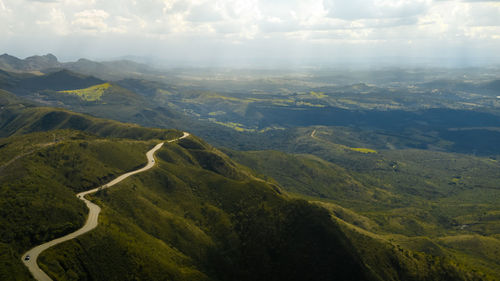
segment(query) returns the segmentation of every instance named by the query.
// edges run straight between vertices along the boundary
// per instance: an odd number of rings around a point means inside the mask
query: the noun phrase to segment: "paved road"
[[[44,271],[40,269],[37,263],[37,259],[41,252],[60,243],[73,239],[97,227],[99,214],[101,210],[99,206],[91,202],[84,197],[86,195],[94,193],[102,189],[108,188],[122,181],[130,176],[143,172],[150,169],[155,165],[154,154],[157,150],[161,148],[164,143],[160,143],[146,153],[148,161],[146,166],[137,170],[123,174],[110,182],[100,187],[94,189],[79,193],[76,196],[86,204],[89,209],[89,214],[86,222],[83,227],[74,232],[62,237],[58,238],[35,247],[23,254],[21,258],[24,264],[32,274],[35,279],[41,281],[50,281],[52,280]],[[188,137],[189,133],[184,132],[182,137],[167,142],[169,143]],[[27,255],[31,256],[29,260],[24,260]]]

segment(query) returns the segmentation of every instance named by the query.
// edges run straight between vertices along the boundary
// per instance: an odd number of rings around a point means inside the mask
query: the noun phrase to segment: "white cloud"
[[[430,36],[440,39],[447,39],[453,41],[475,39],[486,39],[494,37],[498,32],[498,27],[500,27],[500,7],[498,3],[486,2],[476,3],[466,2],[458,3],[449,1],[438,3],[432,7],[426,15],[420,18],[420,22],[419,29],[424,31]]]
[[[62,35],[66,35],[69,33],[68,24],[66,20],[66,16],[62,10],[56,8],[52,8],[48,14],[49,15],[47,19],[43,20],[37,20],[36,23],[37,25],[41,26],[41,29],[45,29],[50,28],[54,31],[55,34]]]
[[[29,2],[33,2],[48,3],[56,3],[60,1],[58,0],[25,0]]]
[[[195,5],[190,8],[188,13],[187,20],[194,22],[214,22],[219,21],[223,19],[221,14],[218,10],[216,6],[211,2],[206,2],[199,5]]]
[[[210,45],[219,50],[238,48],[250,52],[261,48],[257,53],[274,48],[278,54],[285,53],[287,48],[312,50],[318,46],[327,50],[328,44],[340,51],[343,43],[346,50],[354,44],[361,46],[370,42],[379,47],[379,52],[389,54],[398,47],[411,45],[415,49],[465,48],[473,41],[477,49],[499,47],[500,1],[380,0],[200,0],[0,0],[0,35],[7,39],[0,42],[0,48],[10,45],[9,38],[13,34],[29,43],[31,38],[38,35],[63,45],[66,37],[83,38],[89,42],[94,38],[105,45],[126,51],[131,46],[127,54],[151,49],[155,46],[144,46],[141,50],[135,42],[149,41],[151,45],[166,46],[178,46],[179,50],[189,50],[194,45]],[[117,37],[123,42],[133,42],[135,44],[115,43]]]
[[[58,2],[63,1],[65,5],[70,6],[74,5],[79,6],[87,5],[89,6],[94,5],[96,4],[96,0],[53,0]]]
[[[105,22],[109,15],[106,11],[93,9],[94,10],[85,10],[74,14],[74,19],[71,23],[71,25],[83,31],[98,32],[100,33],[108,31],[108,26],[106,22]]]
[[[106,11],[94,9],[92,10],[86,10],[79,12],[75,14],[75,17],[80,18],[88,18],[101,19],[105,19],[109,17],[109,15]]]
[[[325,6],[329,11],[329,17],[351,20],[357,19],[378,18],[399,18],[415,16],[425,13],[432,3],[428,0],[352,0],[348,1],[336,0],[325,0]]]

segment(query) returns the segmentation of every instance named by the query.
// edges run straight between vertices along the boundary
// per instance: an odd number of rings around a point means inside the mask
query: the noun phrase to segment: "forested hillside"
[[[39,265],[56,280],[134,280],[156,280],[166,278],[174,280],[381,280],[430,279],[469,280],[483,275],[471,273],[447,259],[405,251],[405,258],[387,244],[364,235],[362,239],[340,227],[325,208],[291,197],[276,183],[258,178],[250,171],[195,136],[167,145],[157,153],[158,167],[129,179],[92,197],[104,210],[97,229],[79,238],[50,249],[42,254]],[[86,215],[85,206],[73,195],[77,192],[97,186],[124,172],[137,168],[145,162],[144,152],[157,142],[172,138],[178,132],[143,128],[53,109],[21,106],[6,95],[3,106],[13,107],[10,120],[24,131],[11,131],[11,136],[1,140],[2,159],[1,178],[3,231],[0,236],[3,250],[1,275],[4,280],[28,279],[29,275],[20,262],[21,253],[32,246],[72,231],[81,225]],[[79,122],[61,122],[60,126],[51,119],[38,118],[31,120],[26,112],[59,112],[85,120],[90,125],[81,127]],[[382,267],[369,257],[380,250],[388,260]],[[114,130],[99,130],[101,124],[112,126]],[[367,250],[360,241],[372,244]]]

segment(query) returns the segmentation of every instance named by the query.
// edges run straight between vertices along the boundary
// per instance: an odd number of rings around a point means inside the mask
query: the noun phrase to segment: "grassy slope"
[[[111,88],[111,84],[107,83],[102,83],[104,84],[100,84],[86,88],[82,89],[75,90],[71,90],[59,91],[61,93],[78,96],[81,99],[87,101],[95,101],[100,100],[106,89],[107,90],[110,86]]]
[[[2,157],[0,167],[0,231],[0,246],[5,249],[1,257],[3,262],[7,267],[1,266],[0,279],[5,280],[23,279],[27,276],[25,268],[20,267],[19,255],[30,247],[52,239],[75,230],[83,224],[87,211],[83,203],[74,196],[77,191],[94,187],[113,177],[142,165],[145,161],[144,153],[154,143],[139,141],[97,138],[75,131],[66,130],[32,134],[0,139],[0,155],[14,156],[7,158]],[[59,135],[59,143],[51,143],[53,134]]]
[[[260,174],[276,179],[287,190],[310,200],[321,198],[326,202],[336,202],[330,208],[335,216],[344,220],[365,230],[385,235],[384,239],[414,250],[436,255],[447,255],[475,268],[498,277],[499,262],[493,249],[498,249],[498,236],[498,190],[494,186],[498,176],[498,164],[490,159],[478,158],[462,155],[411,150],[383,151],[376,155],[358,155],[354,158],[343,151],[337,152],[333,149],[322,155],[346,164],[348,161],[365,162],[360,165],[353,165],[342,168],[311,155],[295,155],[272,151],[254,151],[242,152],[225,150],[233,159],[256,170]],[[326,148],[321,149],[312,153],[320,155]],[[351,208],[354,212],[340,206]]]
[[[114,83],[108,83],[94,77],[83,75],[66,70],[60,71],[37,77],[12,76],[9,72],[4,75],[0,74],[0,88],[4,89],[30,100],[49,106],[65,108],[76,112],[80,112],[103,118],[107,118],[124,122],[135,123],[150,127],[181,128],[178,119],[182,119],[181,115],[169,109],[169,105],[164,102],[160,103],[150,97],[145,97],[121,87]]]
[[[25,268],[19,262],[19,255],[30,246],[46,241],[78,228],[83,222],[87,211],[83,203],[74,197],[74,192],[96,186],[114,176],[137,167],[145,162],[144,153],[148,147],[152,145],[151,139],[169,139],[182,134],[177,131],[145,128],[135,125],[100,119],[59,109],[38,107],[7,92],[0,90],[1,119],[1,136],[8,137],[0,139],[0,164],[1,222],[0,245],[2,249],[0,273],[1,280],[29,278]],[[88,133],[106,137],[114,137],[120,139],[102,139]],[[134,138],[146,140],[137,142]]]
[[[288,192],[296,193],[314,197],[327,198],[337,198],[341,197],[346,200],[355,199],[369,200],[369,197],[360,198],[359,196],[366,195],[369,191],[357,181],[343,168],[312,155],[293,155],[282,152],[274,151],[256,151],[240,152],[225,149],[223,151],[236,161],[254,169],[260,174],[277,179],[283,186],[287,187]]]
[[[139,130],[139,135],[131,135],[138,138],[162,137],[178,134],[172,131],[146,129],[116,122],[103,120],[56,109],[28,107],[7,96],[5,104],[9,111],[3,114],[10,114],[3,125],[13,137],[4,139],[1,148],[16,159],[12,162],[9,157],[3,157],[2,190],[5,196],[2,218],[6,218],[4,232],[1,236],[6,249],[5,264],[11,264],[10,268],[2,269],[3,274],[2,279],[22,279],[27,277],[26,270],[22,270],[17,257],[28,247],[64,234],[73,230],[83,223],[85,212],[83,204],[74,197],[74,192],[98,185],[115,175],[137,166],[132,154],[142,149],[137,155],[143,157],[144,147],[140,142],[124,139],[107,140],[93,137],[81,132],[64,130],[48,131],[50,129],[71,127],[103,135],[125,137],[131,131],[135,133]],[[230,177],[242,192],[248,187],[256,186],[260,189],[255,198],[260,199],[277,192],[258,181],[250,185],[240,179],[248,177],[236,168],[237,164],[229,164],[227,157],[196,142],[183,144],[192,150],[189,154],[195,162],[198,169],[186,171],[179,167],[190,181],[201,181],[208,176],[202,174],[209,171],[221,174],[215,181],[225,183],[227,191],[234,196],[241,196],[227,182]],[[210,257],[198,258],[195,264],[210,268],[210,274],[223,277],[237,275],[248,279],[260,270],[260,252],[250,256],[240,253],[239,245],[222,245],[235,253],[234,259],[241,263],[232,273],[226,273],[226,269],[232,268],[232,261],[225,260],[225,254],[209,249]],[[343,270],[353,271],[354,276],[363,277],[366,273],[349,244],[334,225],[326,226],[324,231],[333,235],[326,235],[327,242],[326,249],[339,248],[343,258],[340,264],[347,260],[350,266],[314,273],[345,276],[349,273]],[[171,260],[185,259],[187,263],[192,257],[184,257],[174,248],[163,256],[166,260],[159,260],[155,270],[161,274],[165,273],[164,266]],[[145,225],[135,226],[135,233],[127,238],[137,239]],[[152,243],[146,256],[154,254],[158,243]],[[199,243],[207,239],[196,237],[184,245]],[[134,226],[126,225],[124,229],[120,227],[120,233],[134,230]],[[248,236],[249,241],[243,241],[243,245],[262,242],[251,240],[254,236]],[[341,257],[324,258],[322,262],[331,262]],[[274,200],[288,206],[284,200],[275,195]],[[251,263],[255,263],[251,269],[247,269],[246,264],[249,258]],[[284,260],[269,257],[268,260],[279,263]],[[47,131],[28,135],[21,134],[32,131]],[[136,268],[122,262],[121,266],[136,270]],[[144,256],[140,256],[134,261],[149,260]],[[253,230],[258,231],[258,225],[253,221]],[[211,263],[213,257],[220,261],[215,264]],[[245,229],[239,229],[242,236],[246,234]],[[261,210],[253,205],[252,212]],[[177,270],[178,266],[174,264],[170,269]],[[211,198],[213,204],[220,199]],[[149,226],[155,228],[156,220]],[[280,271],[273,274],[280,274],[289,271]],[[186,269],[180,274],[185,277]],[[177,231],[171,235],[180,236]],[[122,248],[117,248],[123,256]],[[203,275],[193,270],[195,275]],[[40,198],[49,204],[41,203]],[[19,275],[9,274],[18,271]],[[112,129],[102,131],[103,127]],[[96,259],[89,259],[92,264]],[[123,242],[117,238],[116,243]],[[253,247],[245,246],[247,250]],[[290,242],[289,246],[296,246]],[[312,257],[309,261],[316,261]],[[226,240],[221,238],[220,243]],[[134,209],[124,208],[129,211]],[[285,262],[286,266],[292,265]]]
[[[159,152],[159,167],[126,181],[115,187],[96,196],[104,211],[100,226],[95,232],[50,250],[42,256],[42,262],[54,277],[71,280],[71,275],[84,279],[129,280],[138,277],[142,280],[159,280],[163,279],[180,280],[305,280],[328,280],[335,276],[338,280],[370,279],[352,247],[337,227],[323,210],[303,202],[288,201],[263,181],[253,180],[236,170],[237,165],[231,162],[219,152],[196,140],[183,140],[180,145],[170,144]]]
[[[434,272],[411,273],[410,262],[403,266],[392,264],[372,272],[363,265],[357,251],[325,210],[302,201],[288,199],[275,187],[248,174],[246,169],[231,161],[228,157],[198,140],[190,138],[175,144],[169,144],[158,153],[159,167],[127,180],[115,188],[98,194],[95,198],[104,209],[99,229],[75,240],[48,251],[41,256],[42,265],[55,278],[65,280],[83,279],[116,280],[156,280],[166,278],[176,280],[329,280],[334,277],[339,280],[385,280],[390,276],[402,274],[422,279],[434,277]],[[7,226],[2,234],[2,280],[28,279],[27,271],[20,265],[19,255],[31,246],[73,230],[83,223],[86,211],[82,203],[74,197],[74,193],[82,188],[96,186],[116,174],[135,168],[143,161],[144,153],[154,142],[123,139],[104,139],[75,131],[64,130],[37,133],[2,139],[1,148],[8,155],[23,155],[13,162],[3,157],[2,187],[2,225]],[[54,133],[59,137],[58,143],[49,144]],[[398,260],[390,252],[388,258]]]
[[[103,81],[92,76],[87,76],[66,70],[61,70],[59,71],[40,76],[20,77],[17,79],[11,79],[13,85],[7,88],[12,89],[22,94],[29,94],[33,92],[44,90],[53,90],[57,91],[62,90],[83,89],[94,85],[103,83]]]
[[[62,94],[54,91],[45,91],[41,94],[44,100],[56,105],[73,111],[80,112],[103,118],[134,123],[149,127],[176,128],[185,128],[182,115],[170,109],[170,106],[164,102],[159,103],[154,98],[142,96],[115,84],[111,83],[109,87],[103,91],[100,99],[91,101],[82,99],[75,95]]]
[[[169,144],[158,152],[159,167],[125,181],[114,188],[97,194],[94,198],[103,208],[103,216],[97,230],[73,241],[51,249],[42,255],[42,265],[49,270],[51,275],[62,280],[73,280],[77,276],[82,280],[102,279],[111,280],[164,280],[332,280],[408,280],[431,280],[437,278],[444,280],[459,280],[468,276],[446,260],[438,260],[429,256],[421,259],[408,259],[403,261],[395,251],[387,251],[388,244],[378,241],[368,241],[375,249],[361,248],[355,250],[325,209],[312,205],[300,200],[287,199],[265,182],[249,178],[235,169],[238,165],[230,161],[217,151],[196,140],[188,139],[177,144]],[[372,270],[359,266],[357,253],[360,249],[376,255],[376,251],[381,251],[389,262],[378,267],[375,259],[365,261]],[[424,270],[430,264],[433,268]]]
[[[383,272],[388,268],[401,268],[406,270],[389,271],[391,274],[385,276],[384,280],[416,280],[420,279],[431,280],[457,280],[463,278],[469,280],[496,280],[496,276],[486,274],[480,271],[475,267],[454,261],[455,256],[452,257],[439,255],[433,255],[423,252],[411,250],[393,241],[389,243],[384,239],[362,229],[356,227],[337,218],[343,230],[359,251],[364,262],[369,265],[372,270],[378,273]]]
[[[371,274],[360,263],[359,258],[350,243],[325,211],[301,201],[291,201],[281,196],[276,188],[252,177],[222,154],[197,141],[185,140],[180,148],[173,148],[161,156],[169,168],[154,175],[148,184],[137,182],[127,190],[117,189],[109,192],[98,197],[104,207],[104,222],[109,221],[109,228],[100,229],[78,240],[60,246],[69,248],[61,254],[51,251],[46,254],[57,256],[57,263],[47,264],[52,274],[70,279],[77,276],[112,279],[114,275],[126,280],[139,276],[145,279],[157,279],[161,276],[169,276],[174,279],[191,279],[248,280],[262,279],[289,280],[320,279],[334,276],[340,279],[367,279]],[[16,230],[20,236],[12,238],[8,232],[3,235],[6,263],[11,267],[1,272],[18,272],[19,275],[6,275],[4,279],[27,277],[15,256],[34,241],[50,239],[51,235],[65,233],[76,226],[70,224],[83,219],[81,211],[82,204],[74,198],[72,189],[77,190],[86,184],[90,186],[104,181],[113,168],[118,169],[131,164],[124,155],[135,150],[137,141],[117,140],[123,147],[118,149],[107,140],[96,141],[95,137],[69,131],[50,131],[30,138],[41,139],[39,143],[28,140],[20,141],[21,136],[1,148],[13,155],[22,155],[14,162],[4,158],[4,172],[23,160],[25,171],[9,181],[2,181],[2,191],[11,192],[6,198],[23,190],[26,194],[7,203],[6,211],[21,209],[20,216],[2,215],[15,221],[9,227],[15,229],[34,213],[43,208],[43,204],[31,204],[42,198],[50,198],[59,209],[58,214],[39,213],[62,223],[46,230],[36,226],[44,221],[34,221],[32,228]],[[13,133],[22,128],[25,132],[73,127],[102,135],[120,137],[155,138],[179,133],[146,129],[115,122],[111,122],[61,110],[31,108],[21,104],[12,104],[8,99],[8,123]],[[399,272],[412,275],[408,268],[387,266],[376,272],[382,280]],[[76,253],[76,259],[66,258],[75,254],[75,244],[84,243],[86,237],[95,237],[85,243],[93,249],[104,249],[104,251],[85,251]],[[96,159],[92,159],[86,149],[95,146]],[[55,133],[59,142],[51,146],[49,137]],[[45,186],[59,189],[56,197]],[[42,119],[33,118],[28,113],[41,114]],[[138,242],[137,237],[151,240],[143,244]],[[57,115],[45,119],[45,111]],[[107,267],[116,268],[117,272],[107,271]],[[421,278],[433,278],[424,272]],[[139,201],[141,208],[131,208]],[[163,199],[169,203],[159,206]],[[164,255],[156,253],[161,248]],[[136,197],[137,190],[144,190]],[[146,264],[143,260],[155,260]]]
[[[15,134],[20,135],[32,132],[45,131],[63,129],[74,129],[97,135],[104,137],[112,137],[149,140],[147,139],[170,139],[182,135],[174,130],[156,129],[141,127],[135,124],[125,123],[104,119],[96,118],[88,115],[77,113],[62,109],[46,107],[37,107],[28,101],[22,100],[7,92],[0,90],[0,106],[2,106],[2,111],[0,111],[0,137],[7,137]]]

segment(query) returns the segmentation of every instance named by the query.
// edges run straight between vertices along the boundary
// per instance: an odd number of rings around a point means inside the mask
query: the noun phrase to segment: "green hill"
[[[163,139],[172,137],[180,133],[162,129],[145,128],[134,124],[130,124],[109,120],[97,118],[87,115],[77,113],[62,109],[35,106],[30,102],[22,100],[7,92],[0,90],[0,104],[3,109],[0,113],[0,137],[4,137],[29,133],[33,132],[54,130],[61,129],[71,129],[78,130],[104,137],[115,137],[137,139]]]
[[[158,166],[124,181],[111,189],[99,192],[92,198],[103,210],[97,230],[44,252],[40,258],[40,265],[56,280],[357,280],[469,280],[480,279],[480,274],[467,273],[446,259],[427,255],[422,258],[403,259],[397,252],[384,250],[390,244],[363,238],[371,247],[362,247],[358,239],[341,228],[326,208],[291,198],[273,181],[262,180],[218,150],[193,136],[175,143],[167,143],[157,154]],[[4,92],[1,101],[11,116],[1,126],[9,137],[0,139],[0,218],[2,227],[0,231],[1,263],[0,280],[30,279],[20,260],[20,255],[30,247],[72,231],[82,225],[86,214],[85,205],[74,196],[76,192],[97,186],[120,174],[143,165],[145,152],[162,139],[170,139],[180,134],[175,131],[145,128],[56,109],[33,107]],[[381,250],[388,262],[381,266],[363,251],[376,255]],[[351,179],[347,177],[339,181],[340,185]],[[421,256],[407,250],[405,254]],[[318,161],[314,158],[306,159],[311,162]]]
[[[164,100],[160,102],[154,97],[140,95],[115,83],[106,82],[94,77],[76,73],[68,70],[58,70],[41,76],[0,71],[0,88],[30,101],[47,106],[62,108],[77,112],[89,114],[98,117],[105,118],[152,127],[173,128],[184,128],[186,119],[183,114],[175,110]]]
[[[305,203],[288,201],[264,182],[250,179],[236,170],[237,165],[219,152],[197,140],[187,140],[178,144],[170,144],[158,154],[160,167],[142,177],[135,177],[121,186],[97,196],[96,200],[103,206],[104,213],[99,230],[83,236],[81,241],[62,244],[63,250],[54,249],[46,254],[58,256],[46,263],[42,256],[42,266],[49,266],[49,273],[70,278],[75,274],[81,279],[128,280],[134,275],[143,280],[157,280],[168,276],[175,280],[193,280],[198,278],[218,280],[251,280],[255,277],[273,275],[277,281],[290,274],[300,263],[306,267],[294,273],[296,278],[304,277],[337,276],[346,281],[349,275],[359,280],[370,279],[369,274],[342,233],[323,211]],[[52,131],[2,139],[2,153],[10,154],[13,150],[22,152],[14,162],[6,161],[0,177],[2,195],[2,244],[11,254],[5,262],[12,266],[2,269],[2,280],[21,279],[27,276],[19,265],[19,255],[29,247],[72,231],[83,223],[86,211],[82,203],[74,196],[76,192],[99,185],[117,175],[140,165],[144,158],[143,153],[154,143],[121,139],[110,140],[88,136],[76,131]],[[87,242],[98,251],[76,252],[71,248]],[[70,272],[59,272],[66,261],[72,264]],[[58,143],[49,143],[52,133],[62,137]],[[292,230],[297,231],[294,236],[285,235]],[[313,233],[319,240],[308,240]],[[267,231],[261,233],[262,227],[268,227]],[[318,264],[323,266],[312,270]]]
[[[252,151],[242,152],[224,149],[223,151],[236,161],[254,169],[260,174],[278,180],[280,184],[287,188],[288,192],[314,197],[325,198],[332,198],[350,200],[369,200],[369,197],[363,195],[369,194],[369,190],[359,182],[351,176],[347,170],[339,166],[315,156],[308,154],[294,155],[276,151]]]
[[[343,149],[340,145],[315,140],[310,137],[297,144],[303,152],[307,149],[316,156],[305,154],[289,154],[273,151],[244,151],[224,150],[233,159],[253,169],[263,177],[275,179],[284,189],[297,197],[313,201],[321,200],[331,211],[335,217],[371,234],[377,234],[380,239],[395,246],[399,245],[403,249],[441,256],[445,256],[467,265],[469,269],[479,270],[500,278],[499,272],[500,264],[498,259],[493,257],[498,245],[498,199],[499,193],[496,184],[500,179],[498,163],[493,159],[446,153],[431,152],[423,150],[408,150],[380,151],[376,154],[363,154]],[[342,167],[332,163],[341,163]]]
[[[71,280],[71,276],[86,279],[126,280],[130,279],[153,280],[165,278],[175,280],[404,280],[410,278],[417,280],[435,279],[448,280],[472,279],[479,276],[460,269],[445,259],[438,259],[423,254],[404,260],[394,251],[385,250],[389,245],[379,241],[365,241],[374,247],[364,250],[375,256],[380,250],[389,262],[383,265],[359,255],[360,248],[356,249],[325,209],[309,204],[304,201],[289,199],[266,182],[247,177],[235,170],[238,166],[219,152],[197,139],[191,138],[164,147],[158,154],[159,166],[151,171],[125,181],[117,187],[97,194],[94,198],[103,208],[102,224],[95,232],[50,250],[42,256],[42,264],[56,279]],[[406,254],[416,255],[409,250]]]
[[[71,90],[59,91],[59,93],[61,93],[78,96],[81,99],[87,101],[96,101],[100,100],[105,91],[111,87],[112,86],[108,83],[105,83],[96,85],[83,89]]]
[[[47,74],[28,77],[20,80],[13,86],[7,89],[11,90],[13,89],[20,93],[29,94],[36,91],[51,90],[59,91],[60,90],[68,90],[84,88],[105,82],[92,76],[87,76],[66,70],[61,70]]]
[[[129,140],[109,139],[98,139],[78,131],[59,130],[41,133],[36,133],[0,139],[1,161],[0,168],[1,218],[0,245],[4,249],[1,264],[11,264],[0,268],[0,280],[18,280],[27,278],[26,270],[19,261],[20,254],[32,246],[75,230],[84,222],[87,211],[83,203],[75,198],[75,192],[96,186],[113,177],[143,164],[143,153],[150,144],[141,142],[133,143]],[[58,138],[56,143],[52,138],[55,134]]]

